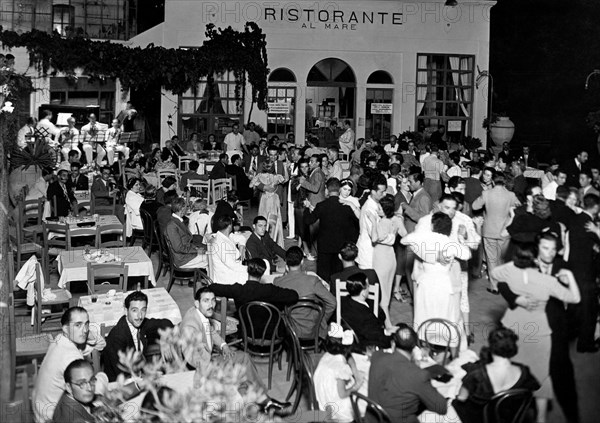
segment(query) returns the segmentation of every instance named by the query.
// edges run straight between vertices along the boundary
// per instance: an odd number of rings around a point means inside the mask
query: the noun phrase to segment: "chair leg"
[[[130,247],[134,246],[134,245],[136,238],[135,234],[132,234],[132,237],[131,235],[129,245]]]
[[[167,289],[167,292],[170,292],[170,288],[171,289],[175,279],[172,271],[171,274],[169,282]]]
[[[273,362],[274,358],[273,356],[273,352],[271,352],[270,356],[269,354],[268,373],[268,390],[272,389],[271,388],[272,380],[272,371],[274,363]]]
[[[161,271],[163,267],[163,264],[162,259],[159,255],[159,263],[158,268],[155,274],[155,279],[157,282],[160,276]]]

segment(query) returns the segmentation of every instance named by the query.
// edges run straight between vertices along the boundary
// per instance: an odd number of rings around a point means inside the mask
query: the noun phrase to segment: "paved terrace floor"
[[[575,367],[577,388],[580,400],[580,407],[582,423],[595,422],[600,421],[600,381],[600,353],[592,354],[580,354],[575,351],[574,345],[571,345],[571,355]],[[469,292],[471,311],[471,321],[476,342],[469,348],[478,352],[484,344],[489,332],[500,319],[506,307],[503,299],[499,296],[490,294],[486,291],[487,279],[471,280],[469,287]],[[284,359],[281,372],[274,366],[272,389],[268,392],[271,396],[283,400],[289,389],[291,383],[286,381],[286,364]],[[176,301],[183,315],[193,304],[192,288],[180,285],[176,282],[170,293]],[[412,306],[408,303],[402,303],[393,299],[391,305],[391,316],[394,323],[401,322],[412,323]],[[316,414],[308,409],[307,402],[303,398],[298,414],[287,420],[298,422],[316,421],[322,414]],[[558,404],[554,403],[547,420],[548,423],[563,423],[565,420]],[[255,206],[245,212],[245,224],[250,223],[257,213]],[[257,367],[266,382],[267,376],[267,365],[258,363]],[[168,274],[158,279],[157,286],[167,287],[168,282]],[[316,262],[305,261],[306,270],[316,271]],[[54,272],[51,276],[51,283],[55,288],[59,276]],[[153,254],[152,259],[155,269],[158,263],[157,255]],[[294,245],[295,241],[286,239],[286,248]]]

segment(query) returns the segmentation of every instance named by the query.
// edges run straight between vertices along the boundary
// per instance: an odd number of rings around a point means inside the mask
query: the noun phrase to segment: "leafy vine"
[[[201,79],[205,78],[212,79],[213,75],[231,71],[236,79],[236,97],[240,103],[247,79],[252,87],[251,98],[261,110],[267,110],[267,77],[269,70],[267,65],[266,36],[255,22],[247,22],[241,32],[230,27],[217,29],[212,23],[206,26],[206,39],[201,47],[192,49],[166,48],[151,44],[144,48],[127,46],[109,41],[95,41],[79,36],[64,38],[56,32],[48,33],[36,30],[21,34],[0,28],[0,43],[7,48],[23,47],[27,49],[31,64],[43,75],[55,75],[60,72],[74,79],[78,68],[93,80],[119,79],[124,89],[141,89],[158,84],[175,95],[179,95],[190,89],[196,89]]]

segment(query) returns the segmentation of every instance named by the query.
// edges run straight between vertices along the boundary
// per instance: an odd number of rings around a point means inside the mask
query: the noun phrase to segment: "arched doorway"
[[[356,96],[356,79],[352,68],[344,61],[334,58],[327,58],[316,63],[311,69],[307,78],[306,113],[306,134],[319,138],[319,146],[325,146],[325,129],[330,126],[330,122],[335,121],[339,124],[335,136],[336,140],[343,131],[343,121],[350,120],[351,127],[355,130]]]
[[[383,70],[377,70],[370,74],[367,80],[365,131],[365,138],[376,138],[383,142],[388,140],[392,132],[393,92],[393,78],[389,73]]]
[[[276,135],[281,139],[286,139],[288,134],[295,134],[296,130],[295,124],[296,94],[296,77],[291,70],[284,68],[277,68],[271,72],[268,78],[268,97],[267,99],[269,108],[267,118],[267,127],[265,128],[269,136]]]

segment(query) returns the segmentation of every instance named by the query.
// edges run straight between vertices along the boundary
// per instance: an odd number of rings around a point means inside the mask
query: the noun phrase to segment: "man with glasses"
[[[32,403],[35,422],[40,423],[46,422],[52,418],[57,404],[65,390],[65,384],[64,373],[69,364],[77,360],[83,359],[85,355],[89,355],[93,349],[100,351],[107,345],[100,335],[90,333],[88,312],[82,307],[70,307],[63,315],[61,319],[62,332],[54,339],[45,356],[36,379],[32,394]],[[103,374],[103,379],[107,376]]]
[[[69,364],[64,373],[65,387],[65,391],[62,395],[54,411],[53,418],[53,422],[86,423],[94,420],[92,413],[96,396],[95,390],[97,380],[91,363],[84,359],[78,359]]]

